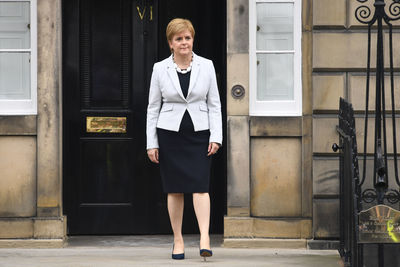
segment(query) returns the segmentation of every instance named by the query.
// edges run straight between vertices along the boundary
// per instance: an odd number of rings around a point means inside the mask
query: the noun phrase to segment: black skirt
[[[209,138],[210,134],[209,130],[195,132],[190,116],[186,110],[180,126],[179,132],[171,131],[157,128],[157,132],[159,144],[159,155],[160,169],[164,193],[192,193],[209,192],[210,169],[211,163],[211,156],[207,156],[208,152]]]

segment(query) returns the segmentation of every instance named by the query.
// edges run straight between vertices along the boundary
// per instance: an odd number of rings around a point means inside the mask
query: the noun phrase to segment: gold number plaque
[[[127,118],[125,117],[87,117],[86,120],[86,131],[89,133],[126,133]]]

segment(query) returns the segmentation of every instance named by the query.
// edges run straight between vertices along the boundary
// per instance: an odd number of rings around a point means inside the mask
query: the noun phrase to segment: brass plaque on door
[[[127,119],[126,117],[87,117],[86,120],[86,131],[89,133],[126,133],[126,129]]]

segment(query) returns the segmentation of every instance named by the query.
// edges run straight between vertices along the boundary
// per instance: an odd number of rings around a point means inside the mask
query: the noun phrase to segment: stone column
[[[249,168],[250,164],[249,157],[249,118],[249,97],[249,80],[248,65],[249,59],[248,54],[249,48],[248,21],[248,1],[244,0],[227,1],[227,36],[228,40],[227,55],[227,103],[228,131],[227,138],[228,156],[227,160],[228,164],[227,170],[228,180],[228,201],[227,203],[228,217],[237,217],[250,216],[250,185]],[[233,98],[231,94],[231,88],[236,85],[244,86],[245,94],[243,98],[237,99]]]
[[[62,192],[61,149],[62,145],[61,134],[62,117],[61,116],[61,90],[62,84],[61,80],[62,48],[61,35],[62,31],[61,16],[61,0],[38,0],[38,102],[37,137],[37,219],[35,223],[36,229],[35,233],[36,237],[56,238],[63,238],[65,234],[64,231],[64,223],[62,215]]]
[[[249,36],[249,12],[247,0],[228,0],[227,3],[227,132],[227,194],[227,215],[224,221],[224,234],[226,239],[239,236],[251,236],[250,203],[250,148],[249,125]],[[242,86],[245,91],[243,98],[234,98],[231,93],[232,88],[237,85]]]

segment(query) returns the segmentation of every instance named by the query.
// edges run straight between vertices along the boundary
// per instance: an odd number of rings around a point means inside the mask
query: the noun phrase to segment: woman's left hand
[[[208,152],[207,156],[209,156],[217,153],[217,152],[219,148],[220,147],[218,143],[212,142],[211,142],[208,147]]]

